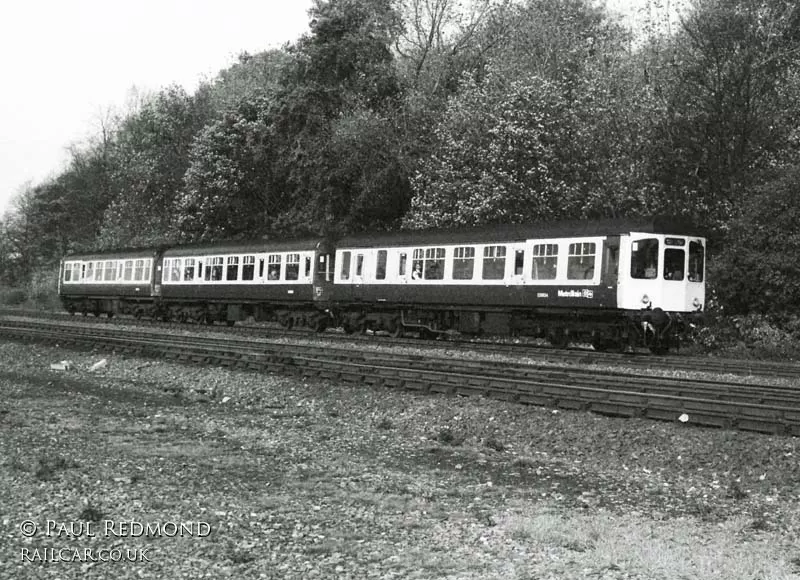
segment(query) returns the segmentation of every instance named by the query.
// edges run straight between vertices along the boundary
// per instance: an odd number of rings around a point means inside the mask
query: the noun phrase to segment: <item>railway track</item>
[[[193,334],[165,335],[161,332],[99,325],[55,323],[32,320],[0,320],[0,335],[15,339],[47,341],[128,353],[239,368],[293,373],[348,382],[374,384],[425,392],[486,396],[510,401],[568,409],[585,410],[614,416],[639,417],[673,421],[680,420],[693,424],[800,436],[800,392],[795,386],[752,384],[707,379],[693,380],[645,375],[627,370],[599,370],[576,366],[560,368],[543,364],[516,364],[505,361],[492,361],[365,350],[327,345],[295,344],[226,336],[221,338]]]
[[[517,341],[484,339],[478,340],[455,337],[443,340],[423,340],[415,338],[396,338],[358,334],[346,334],[338,330],[316,333],[309,330],[291,330],[282,328],[276,324],[241,324],[231,327],[222,325],[202,326],[182,323],[126,318],[91,318],[73,317],[64,312],[30,311],[0,309],[0,316],[19,316],[75,323],[88,322],[100,325],[117,326],[121,325],[195,332],[211,331],[232,336],[271,339],[300,339],[310,341],[345,342],[357,346],[365,344],[395,347],[425,348],[433,351],[482,355],[495,355],[512,359],[524,358],[570,366],[589,365],[604,367],[624,367],[632,369],[673,371],[677,369],[688,372],[770,377],[794,379],[800,377],[800,363],[788,361],[778,363],[770,361],[677,355],[656,356],[648,352],[615,353],[594,351],[590,347],[580,348],[560,349],[523,340]]]

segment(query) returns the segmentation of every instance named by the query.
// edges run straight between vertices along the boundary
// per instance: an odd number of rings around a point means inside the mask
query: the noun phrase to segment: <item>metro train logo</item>
[[[559,298],[576,298],[593,299],[593,290],[589,289],[581,289],[579,290],[558,290],[558,294],[557,294]]]

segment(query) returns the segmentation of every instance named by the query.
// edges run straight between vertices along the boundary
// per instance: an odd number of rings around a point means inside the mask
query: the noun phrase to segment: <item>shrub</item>
[[[9,306],[15,306],[24,303],[27,299],[27,294],[23,289],[17,288],[0,288],[0,303]]]

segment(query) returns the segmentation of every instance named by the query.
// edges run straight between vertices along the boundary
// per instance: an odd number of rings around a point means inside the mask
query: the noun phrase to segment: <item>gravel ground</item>
[[[0,352],[0,578],[418,578],[511,579],[544,578],[656,579],[661,578],[800,579],[800,472],[798,439],[691,427],[682,424],[616,419],[473,398],[434,396],[350,385],[2,342]],[[50,363],[72,360],[69,371],[50,370]],[[104,368],[90,368],[104,358]]]

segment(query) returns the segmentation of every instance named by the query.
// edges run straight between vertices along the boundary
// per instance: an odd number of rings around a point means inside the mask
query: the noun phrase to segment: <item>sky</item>
[[[69,159],[68,146],[87,142],[88,138],[98,133],[99,121],[109,110],[125,111],[134,87],[141,93],[153,92],[174,83],[193,93],[202,79],[211,79],[222,69],[234,63],[241,52],[255,53],[294,41],[307,31],[310,0],[4,0],[0,5],[0,127],[0,216],[8,209],[10,199],[28,184],[37,184],[59,174]]]
[[[111,111],[125,112],[134,88],[141,94],[153,93],[170,84],[182,85],[191,94],[202,79],[211,79],[222,69],[231,65],[242,51],[254,53],[297,40],[308,28],[308,11],[312,0],[4,0],[0,5],[0,72],[4,81],[0,87],[0,216],[9,208],[10,200],[28,185],[36,185],[60,174],[69,159],[69,146],[83,144],[99,133],[100,120]],[[621,11],[634,11],[649,0],[608,0],[609,6]]]

